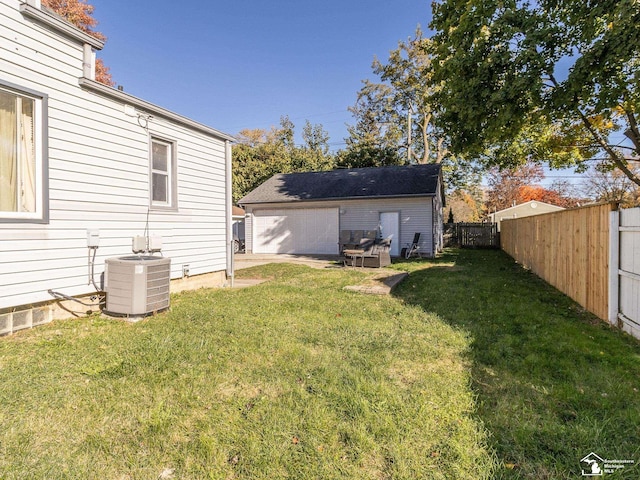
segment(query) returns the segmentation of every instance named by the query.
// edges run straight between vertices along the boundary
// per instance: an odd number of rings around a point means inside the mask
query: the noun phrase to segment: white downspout
[[[230,282],[230,286],[234,287],[234,247],[232,213],[232,148],[230,140],[225,140],[225,209],[226,241],[226,270],[227,278]]]

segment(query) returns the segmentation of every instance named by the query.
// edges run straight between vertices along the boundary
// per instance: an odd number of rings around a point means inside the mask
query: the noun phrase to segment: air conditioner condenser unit
[[[106,300],[105,313],[120,316],[142,316],[161,311],[170,307],[170,259],[163,257],[136,255],[122,257],[110,258],[105,261],[105,282]]]

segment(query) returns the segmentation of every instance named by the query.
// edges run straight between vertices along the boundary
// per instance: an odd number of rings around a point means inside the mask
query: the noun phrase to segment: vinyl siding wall
[[[140,125],[136,117],[125,115],[124,104],[80,87],[77,80],[82,76],[83,46],[21,15],[18,0],[0,0],[0,80],[48,95],[48,138],[49,224],[0,222],[0,309],[50,300],[48,288],[73,296],[90,293],[93,288],[88,286],[87,230],[100,230],[100,246],[96,255],[95,278],[99,282],[106,258],[131,254],[131,236],[144,235],[148,220],[149,234],[163,237],[163,255],[172,259],[172,279],[182,276],[182,265],[189,264],[191,275],[224,270],[226,265],[225,202],[225,144],[223,140],[157,116],[149,121],[147,130]],[[177,161],[178,209],[173,211],[149,211],[149,152],[151,135],[175,142]]]
[[[432,197],[419,197],[417,198],[407,198],[372,200],[358,200],[299,202],[294,205],[290,203],[281,203],[250,205],[245,205],[248,215],[246,221],[246,232],[247,252],[252,252],[252,213],[257,210],[264,209],[289,208],[312,208],[335,207],[339,208],[339,230],[373,230],[378,228],[380,212],[400,212],[400,249],[411,243],[416,232],[421,232],[420,249],[422,253],[430,256],[434,255],[433,248],[434,230]],[[336,243],[340,240],[336,237]]]

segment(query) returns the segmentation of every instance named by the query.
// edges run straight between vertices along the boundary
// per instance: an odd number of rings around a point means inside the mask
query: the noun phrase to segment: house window
[[[151,138],[151,207],[161,207],[175,208],[177,201],[176,190],[177,192],[176,180],[175,143],[155,138]]]
[[[45,182],[46,158],[44,144],[43,112],[46,108],[46,97],[42,95],[37,96],[0,82],[0,221],[6,222],[37,221],[46,221]]]

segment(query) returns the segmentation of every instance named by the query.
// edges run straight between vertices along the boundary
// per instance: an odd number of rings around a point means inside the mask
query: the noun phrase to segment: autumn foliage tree
[[[519,204],[534,200],[552,204],[566,208],[576,206],[577,200],[567,195],[559,189],[542,187],[539,183],[544,179],[544,171],[540,165],[528,163],[520,167],[500,170],[497,166],[490,170],[487,179],[488,187],[486,202],[486,207],[489,212],[495,212]]]
[[[446,204],[449,209],[449,214],[454,217],[454,222],[480,222],[485,217],[484,206],[482,200],[482,195],[480,189],[459,189],[447,194],[446,200]]]
[[[42,0],[42,5],[65,19],[87,34],[102,41],[106,41],[106,36],[100,32],[93,29],[99,24],[93,16],[94,7],[83,0]],[[101,59],[96,59],[95,72],[95,80],[109,86],[114,86],[115,84],[109,72],[109,68],[105,66]]]
[[[572,207],[576,206],[576,200],[572,198],[564,196],[558,191],[552,188],[546,188],[539,185],[527,185],[520,188],[518,194],[517,203],[524,203],[530,201],[539,201],[566,208]]]

